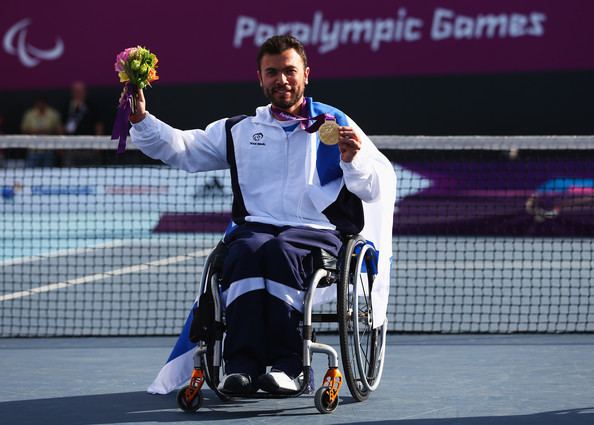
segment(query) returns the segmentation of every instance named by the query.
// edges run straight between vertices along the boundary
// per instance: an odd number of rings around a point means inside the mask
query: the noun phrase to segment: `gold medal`
[[[331,120],[327,120],[321,125],[319,129],[319,135],[321,142],[327,145],[334,145],[338,143],[339,139],[339,125],[335,121]]]

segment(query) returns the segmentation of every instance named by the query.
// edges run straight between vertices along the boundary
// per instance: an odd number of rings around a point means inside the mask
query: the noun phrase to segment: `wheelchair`
[[[328,370],[314,396],[315,406],[320,413],[332,413],[339,405],[339,393],[344,378],[339,369],[338,353],[332,346],[316,342],[314,323],[338,323],[340,351],[345,380],[352,396],[357,401],[365,401],[379,386],[383,370],[387,330],[387,320],[380,324],[373,324],[371,293],[377,272],[377,253],[373,245],[357,234],[343,237],[343,245],[337,258],[319,249],[311,251],[315,270],[308,280],[308,290],[305,297],[302,334],[303,338],[303,378],[300,389],[292,393],[279,395],[260,392],[252,394],[233,395],[219,391],[218,386],[222,378],[224,367],[222,353],[225,325],[225,316],[221,301],[220,282],[223,261],[227,248],[222,240],[206,259],[201,278],[198,305],[190,333],[190,340],[198,345],[194,353],[194,368],[189,383],[179,390],[176,398],[179,408],[186,412],[195,412],[201,407],[203,399],[201,388],[205,382],[222,401],[238,398],[287,398],[313,392],[310,386],[312,356],[316,353],[326,354],[328,359]],[[318,289],[331,286],[336,286],[336,313],[313,313],[314,295]]]

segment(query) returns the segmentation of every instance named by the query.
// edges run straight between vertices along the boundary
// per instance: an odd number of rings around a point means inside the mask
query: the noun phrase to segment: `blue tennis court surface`
[[[197,413],[187,414],[177,409],[174,394],[163,396],[149,395],[145,391],[166,358],[175,338],[154,338],[1,339],[0,364],[0,416],[2,424],[61,425],[225,423],[292,424],[316,424],[477,425],[488,424],[569,425],[594,423],[594,334],[549,335],[389,335],[386,366],[380,388],[364,403],[353,402],[346,385],[341,389],[341,403],[332,415],[321,415],[316,411],[312,395],[280,400],[240,400],[222,403],[206,388],[204,405]],[[318,385],[327,365],[324,356],[316,356],[313,361]],[[337,344],[336,336],[322,335],[321,341]]]
[[[209,181],[160,167],[107,169],[19,170],[3,174],[14,194],[3,200],[0,230],[0,280],[0,424],[72,425],[214,423],[455,425],[510,424],[549,425],[594,424],[594,333],[594,320],[592,303],[593,238],[576,231],[561,238],[547,233],[445,233],[458,218],[464,227],[469,209],[461,204],[412,204],[413,219],[426,217],[428,226],[439,216],[439,232],[397,233],[394,239],[394,266],[390,296],[389,329],[409,334],[390,334],[383,383],[367,402],[357,404],[343,385],[340,405],[333,415],[320,415],[314,406],[313,395],[281,400],[239,400],[223,404],[206,388],[204,405],[196,414],[184,414],[176,407],[175,394],[160,397],[145,392],[165,361],[195,297],[204,260],[222,235],[211,229],[190,233],[161,233],[156,229],[162,218],[174,214],[223,213],[231,197],[226,185],[218,193],[209,193]],[[529,219],[532,230],[554,222],[547,218],[544,199],[539,199],[542,215],[526,216],[526,193],[515,191],[520,208],[509,217]],[[500,192],[462,192],[450,196],[480,207],[479,213],[503,212],[489,203],[479,205],[473,195],[498,203]],[[427,186],[400,173],[400,182],[413,181],[403,196],[413,195]],[[316,356],[313,361],[318,385],[327,365],[324,356]],[[572,220],[582,204],[562,205]],[[337,346],[337,336],[321,335],[322,340]],[[589,221],[590,195],[585,197],[584,215]]]

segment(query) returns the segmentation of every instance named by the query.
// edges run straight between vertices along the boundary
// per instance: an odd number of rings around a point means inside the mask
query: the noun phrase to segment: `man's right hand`
[[[143,120],[146,116],[146,101],[144,95],[143,90],[139,88],[136,88],[137,97],[136,98],[136,109],[134,113],[130,115],[129,119],[131,123],[137,123]],[[124,90],[128,90],[128,86],[126,86]]]

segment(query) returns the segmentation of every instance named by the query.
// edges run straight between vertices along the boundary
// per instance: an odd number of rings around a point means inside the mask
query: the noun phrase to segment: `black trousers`
[[[226,373],[248,373],[254,378],[265,373],[267,365],[283,371],[293,378],[302,371],[302,344],[301,325],[303,314],[303,304],[306,291],[307,278],[313,271],[311,256],[312,249],[321,248],[337,256],[342,242],[337,231],[298,227],[280,227],[257,223],[247,223],[237,227],[226,239],[229,250],[223,266],[223,301],[226,311],[227,330],[224,345],[224,356]]]

